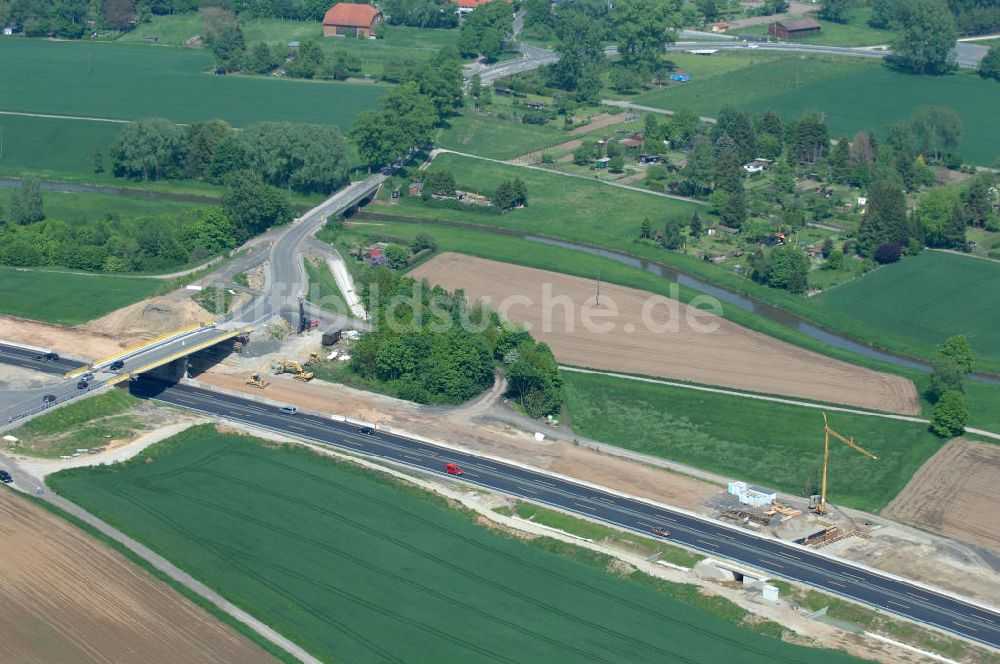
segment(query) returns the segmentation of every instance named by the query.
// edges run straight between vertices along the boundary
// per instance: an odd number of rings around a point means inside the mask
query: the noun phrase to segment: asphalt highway
[[[285,414],[277,407],[241,397],[223,394],[187,385],[171,385],[144,377],[132,385],[133,393],[185,408],[281,432],[343,450],[369,455],[425,471],[443,474],[445,463],[456,463],[465,471],[461,479],[470,483],[574,512],[650,536],[653,525],[667,529],[672,540],[721,558],[741,562],[751,568],[810,585],[922,623],[926,623],[994,647],[1000,647],[1000,612],[966,603],[954,597],[843,562],[802,547],[760,537],[746,531],[525,468],[379,430],[373,436],[360,433],[356,425],[308,413]]]
[[[52,361],[44,361],[32,359],[43,353],[37,351],[0,343],[0,363],[31,369],[45,373],[54,374],[63,374],[79,367],[82,363],[64,358]]]

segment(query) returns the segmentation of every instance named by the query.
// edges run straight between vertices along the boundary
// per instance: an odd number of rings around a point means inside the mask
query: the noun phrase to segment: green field
[[[6,115],[0,114],[0,126],[4,134],[4,148],[0,163],[0,174],[18,176],[27,171],[42,174],[72,173],[93,175],[92,156],[97,149],[105,153],[121,128],[121,124]]]
[[[443,47],[456,44],[459,30],[425,29],[386,25],[384,39],[366,40],[323,37],[320,22],[271,19],[249,19],[241,21],[247,45],[252,46],[261,41],[274,45],[285,45],[291,41],[317,40],[328,56],[339,49],[361,58],[362,73],[376,77],[380,76],[386,63],[402,59],[427,59]],[[197,14],[180,14],[167,16],[155,16],[153,20],[122,36],[118,42],[145,43],[145,36],[151,34],[159,35],[159,41],[149,46],[182,46],[188,38],[203,33],[203,22]]]
[[[566,401],[572,428],[578,434],[640,452],[673,460],[742,480],[802,496],[807,480],[821,477],[823,450],[823,422],[820,410],[601,376],[563,372],[566,388]],[[829,502],[875,512],[883,507],[903,488],[920,466],[944,444],[922,425],[873,417],[830,412],[831,427],[846,435],[855,437],[858,443],[878,456],[877,462],[838,443],[831,444]]]
[[[99,317],[119,308],[151,296],[168,282],[152,279],[96,275],[85,273],[63,273],[29,270],[0,266],[0,313],[66,325],[76,325]]]
[[[153,446],[127,464],[69,471],[49,478],[54,489],[146,544],[321,659],[339,661],[401,660],[419,662],[462,661],[550,662],[555,660],[739,662],[853,661],[843,654],[805,649],[741,628],[702,609],[666,595],[683,592],[705,607],[727,604],[737,617],[742,610],[716,598],[701,598],[694,587],[655,581],[636,573],[624,577],[606,572],[608,558],[543,538],[529,543],[476,526],[472,516],[448,508],[443,500],[362,470],[320,458],[302,448],[284,448],[200,427]]]
[[[25,39],[0,40],[0,80],[5,81],[0,110],[121,119],[161,116],[182,124],[221,117],[235,126],[266,120],[335,124],[346,130],[360,112],[375,107],[385,88],[379,85],[318,82],[243,76],[217,76],[210,73],[212,58],[208,51],[199,49],[156,48],[135,44],[66,42]]]
[[[877,63],[811,57],[761,61],[754,55],[745,68],[638,96],[634,102],[672,110],[686,107],[702,115],[713,116],[727,103],[754,112],[769,108],[776,109],[784,119],[791,119],[811,110],[825,112],[833,137],[868,129],[884,130],[890,124],[907,121],[918,106],[947,104],[958,112],[964,123],[964,133],[959,149],[967,160],[980,164],[991,164],[1000,154],[1000,134],[993,110],[1000,105],[1000,85],[969,73],[935,77],[910,75],[892,71]]]
[[[140,198],[86,191],[82,192],[67,192],[43,191],[43,208],[47,219],[61,220],[73,224],[103,219],[110,215],[116,215],[122,218],[133,218],[159,215],[178,216],[199,206],[193,203],[180,201]],[[0,191],[0,210],[6,210],[14,187],[1,186]]]
[[[517,120],[505,120],[493,117],[482,117],[469,110],[462,114],[447,119],[447,126],[439,131],[435,142],[437,146],[487,157],[499,159],[509,159],[533,152],[542,152],[544,148],[559,144],[575,138],[560,129],[561,120],[555,120],[546,125],[525,124]]]
[[[55,457],[74,453],[77,449],[101,447],[109,442],[107,436],[117,439],[125,438],[142,429],[144,424],[128,413],[141,403],[124,389],[114,389],[106,393],[73,402],[31,420],[10,432],[19,442],[6,444],[7,449],[15,453],[41,457]]]
[[[428,205],[412,197],[405,197],[396,205],[385,211],[395,214],[464,221],[527,232],[536,232],[601,246],[632,245],[644,216],[648,216],[656,227],[662,226],[666,215],[673,213],[691,214],[694,209],[704,210],[689,203],[605,185],[581,178],[485,161],[451,154],[441,154],[434,161],[432,170],[449,170],[454,175],[458,188],[490,196],[503,180],[518,177],[524,181],[528,190],[528,206],[502,215],[488,212],[471,205],[456,210]]]
[[[976,355],[1000,367],[1000,264],[990,261],[929,251],[920,254],[881,268],[855,281],[825,292],[813,299],[816,306],[857,323],[864,336],[880,345],[914,355],[932,356],[937,346],[949,336],[959,334],[967,335]]]

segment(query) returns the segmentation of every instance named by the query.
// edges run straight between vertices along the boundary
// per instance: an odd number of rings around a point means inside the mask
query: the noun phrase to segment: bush
[[[880,264],[884,265],[896,262],[900,260],[902,252],[901,247],[898,243],[892,242],[880,245],[876,250],[874,256],[875,260]]]

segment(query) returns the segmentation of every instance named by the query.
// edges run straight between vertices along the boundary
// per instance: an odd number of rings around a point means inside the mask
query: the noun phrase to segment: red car
[[[453,463],[447,463],[444,468],[447,474],[459,476],[463,474],[463,471],[460,467]]]

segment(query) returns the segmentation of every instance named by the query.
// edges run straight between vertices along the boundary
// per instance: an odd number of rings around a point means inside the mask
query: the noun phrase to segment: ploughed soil
[[[597,303],[597,284],[593,280],[452,253],[443,253],[417,268],[409,275],[452,290],[462,288],[470,301],[481,300],[508,320],[525,324],[536,338],[547,343],[560,363],[598,369],[646,375],[853,406],[896,413],[919,414],[919,397],[911,380],[838,361],[756,332],[704,311],[650,292],[605,283],[600,285],[600,299]]]
[[[133,662],[172,664],[179,662],[250,664],[276,662],[273,657],[128,560],[58,517],[9,490],[0,490],[0,627],[3,661],[24,664],[39,664]]]
[[[965,541],[1000,553],[1000,446],[958,438],[947,443],[919,469],[903,490],[883,512],[884,516]]]

